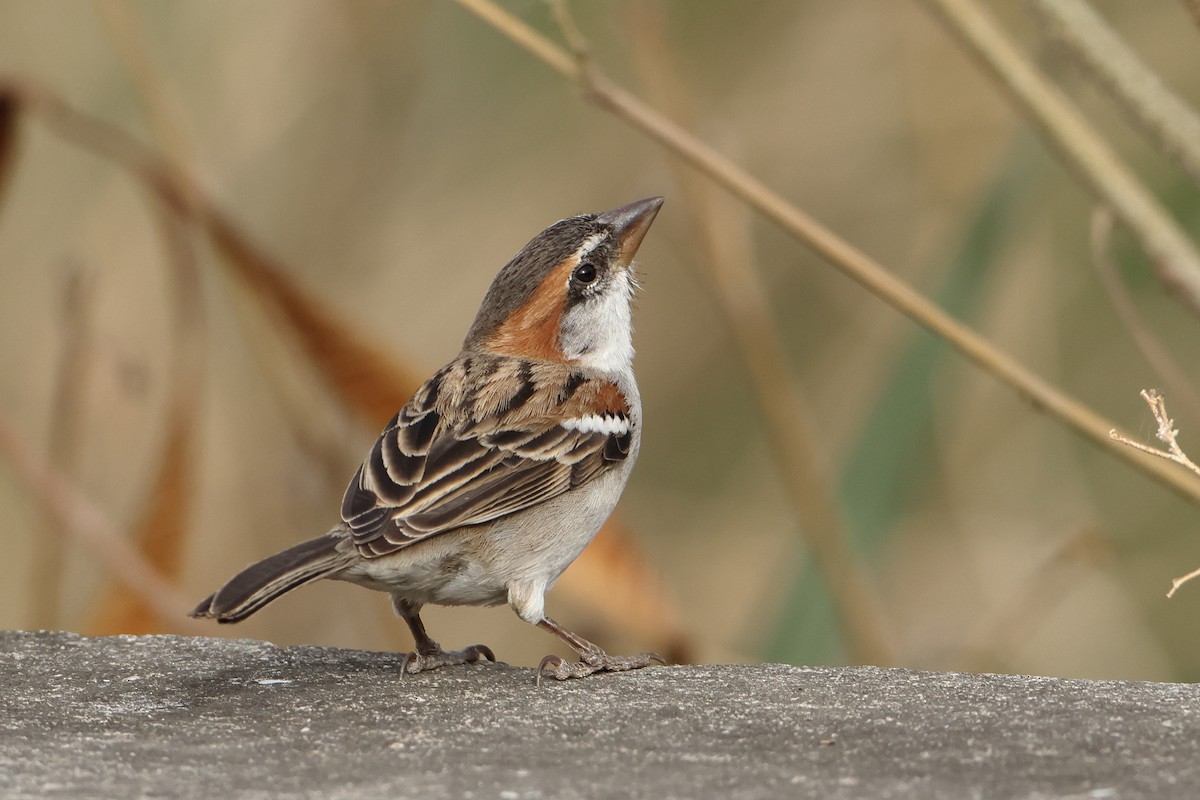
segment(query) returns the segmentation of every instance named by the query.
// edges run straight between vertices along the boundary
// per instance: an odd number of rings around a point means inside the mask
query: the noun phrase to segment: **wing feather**
[[[350,484],[343,499],[342,516],[351,529],[356,546],[365,558],[385,555],[445,531],[491,521],[526,509],[587,483],[628,457],[633,437],[625,398],[610,381],[588,377],[566,366],[505,365],[504,371],[478,355],[455,362],[429,380],[384,430]],[[466,391],[474,368],[482,375],[509,375],[521,383],[506,394],[507,401],[497,410],[493,395],[481,401]],[[606,425],[585,424],[603,418]],[[564,426],[564,414],[575,421]]]

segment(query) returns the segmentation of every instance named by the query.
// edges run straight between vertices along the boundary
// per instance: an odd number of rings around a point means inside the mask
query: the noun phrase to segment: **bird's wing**
[[[566,369],[510,361],[488,374],[498,376],[479,391],[463,392],[462,386],[479,386],[480,380],[465,380],[472,364],[452,366],[432,378],[385,428],[344,494],[342,513],[360,553],[367,557],[381,556],[450,529],[485,523],[524,510],[584,484],[628,457],[633,437],[633,424],[627,403],[615,384]]]

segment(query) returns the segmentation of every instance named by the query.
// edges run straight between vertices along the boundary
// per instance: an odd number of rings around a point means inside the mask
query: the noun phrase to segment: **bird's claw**
[[[497,663],[497,659],[490,648],[482,644],[476,644],[459,650],[449,651],[439,649],[426,653],[417,653],[411,652],[405,653],[402,657],[400,666],[401,678],[408,674],[413,674],[441,667],[472,663],[485,659],[490,662]]]
[[[540,687],[544,675],[548,675],[558,680],[563,680],[582,677],[603,671],[625,671],[643,668],[654,662],[664,665],[668,662],[658,653],[646,652],[633,656],[611,656],[600,649],[595,652],[584,654],[579,661],[566,661],[555,655],[547,655],[539,662],[534,684]]]

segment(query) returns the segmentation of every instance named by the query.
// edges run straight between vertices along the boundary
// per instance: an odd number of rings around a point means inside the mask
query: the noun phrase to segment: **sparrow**
[[[500,271],[485,296],[458,356],[428,379],[385,428],[344,492],[340,521],[330,531],[248,566],[198,605],[190,615],[229,624],[243,620],[285,592],[316,579],[335,579],[389,593],[394,610],[409,625],[416,651],[403,655],[401,674],[496,658],[489,647],[479,644],[448,652],[428,635],[419,614],[425,604],[494,606],[506,602],[521,619],[556,635],[579,654],[579,662],[546,655],[537,668],[537,683],[545,674],[560,679],[641,668],[664,659],[653,653],[615,657],[545,615],[545,594],[596,535],[620,497],[639,452],[642,419],[640,397],[633,371],[632,304],[638,286],[633,258],[664,200],[655,196],[608,211],[561,219],[534,237]]]

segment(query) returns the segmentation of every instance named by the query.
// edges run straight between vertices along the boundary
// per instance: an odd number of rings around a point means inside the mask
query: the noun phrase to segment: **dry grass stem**
[[[689,212],[694,241],[699,242],[710,291],[737,347],[767,431],[767,438],[807,546],[827,584],[851,660],[858,663],[886,664],[897,663],[885,632],[885,616],[869,573],[851,545],[848,528],[818,459],[794,370],[787,357],[768,300],[769,293],[755,264],[748,211],[737,207],[712,184],[676,160],[674,176],[683,193],[683,207]],[[688,93],[669,54],[661,11],[656,4],[630,4],[632,18],[627,26],[636,62],[648,95],[675,118],[689,122],[694,116],[687,101]]]
[[[61,347],[56,370],[50,413],[52,421],[47,449],[52,467],[64,476],[71,476],[79,453],[84,407],[93,347],[91,328],[95,275],[81,264],[71,263],[68,267],[63,293],[58,329],[61,334]],[[64,572],[70,552],[63,538],[57,535],[57,524],[48,517],[39,537],[44,539],[39,556],[31,566],[30,619],[34,628],[53,630],[62,629],[61,600]]]
[[[1176,441],[1179,432],[1174,426],[1173,420],[1168,417],[1165,405],[1165,397],[1155,389],[1141,390],[1140,394],[1149,406],[1158,426],[1156,437],[1167,446],[1166,450],[1159,449],[1131,440],[1115,429],[1109,432],[1114,440],[1142,451],[1174,462],[1185,467],[1200,477],[1200,467],[1191,461]]]
[[[593,72],[588,98],[665,147],[669,152],[726,189],[897,310],[953,345],[966,357],[1003,382],[1038,409],[1043,410],[1079,434],[1193,502],[1200,503],[1200,481],[1152,460],[1138,457],[1108,437],[1113,425],[1093,410],[1047,383],[865,255],[710,147],[597,72]],[[490,0],[456,0],[463,6],[571,81],[580,81],[577,65],[570,55]]]
[[[193,148],[177,104],[162,77],[162,72],[155,63],[136,9],[128,0],[98,0],[98,10],[126,74],[132,82],[148,118],[155,138],[174,163],[187,166],[193,162]]]
[[[1097,207],[1092,216],[1090,242],[1093,264],[1121,322],[1127,328],[1146,361],[1178,401],[1181,396],[1189,413],[1200,419],[1200,397],[1186,374],[1141,316],[1121,280],[1111,253],[1112,213],[1107,207]]]
[[[1178,578],[1172,579],[1172,585],[1166,596],[1170,599],[1181,586],[1199,576],[1200,576],[1200,567],[1191,572]]]
[[[1159,151],[1176,161],[1196,182],[1200,183],[1200,117],[1169,88],[1112,29],[1085,0],[1024,0],[1040,22],[1043,30],[1081,65],[1083,73],[1095,82],[1121,106],[1128,118]]]
[[[988,69],[1064,160],[1083,180],[1097,197],[1110,206],[1125,225],[1137,236],[1154,265],[1160,280],[1194,312],[1200,314],[1200,255],[1182,229],[1065,96],[1011,42],[984,9],[974,0],[922,0],[945,24],[948,30]]]
[[[1139,392],[1150,408],[1157,425],[1156,437],[1167,446],[1165,450],[1157,448],[1132,440],[1115,430],[1110,432],[1111,437],[1122,444],[1183,466],[1196,475],[1200,475],[1200,468],[1186,454],[1176,440],[1179,432],[1174,426],[1174,422],[1168,415],[1165,406],[1165,397],[1155,389],[1148,389]],[[1200,568],[1181,577],[1173,579],[1171,588],[1167,594],[1168,598],[1172,597],[1178,588],[1187,582],[1200,575]]]
[[[559,30],[572,53],[582,84],[586,90],[591,86],[591,56],[589,44],[574,20],[566,0],[546,0]]]
[[[26,482],[45,514],[56,522],[56,531],[94,556],[115,578],[140,597],[143,603],[171,630],[188,633],[200,633],[203,627],[185,617],[192,605],[115,527],[103,512],[78,491],[75,486],[36,454],[6,421],[0,420],[0,455],[10,463],[17,475]]]

